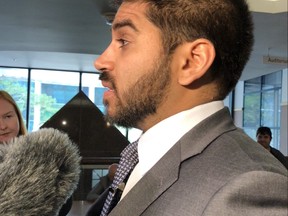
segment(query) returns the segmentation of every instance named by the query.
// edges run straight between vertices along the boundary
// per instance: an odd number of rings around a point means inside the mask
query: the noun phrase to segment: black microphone
[[[9,143],[0,144],[0,216],[7,216],[26,215],[33,216],[52,216],[57,215],[61,207],[72,194],[76,188],[79,180],[80,172],[80,161],[81,159],[78,147],[69,139],[68,135],[55,129],[49,128],[44,128],[35,132],[12,139]]]

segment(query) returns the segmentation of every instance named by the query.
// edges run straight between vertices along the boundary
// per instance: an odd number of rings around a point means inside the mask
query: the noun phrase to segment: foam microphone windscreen
[[[72,194],[77,187],[80,174],[80,161],[81,159],[77,145],[70,140],[67,134],[61,132],[55,129],[49,128],[45,128],[32,133],[18,137],[5,144],[0,144],[0,215],[3,216],[41,216],[50,216],[57,215],[61,207]]]

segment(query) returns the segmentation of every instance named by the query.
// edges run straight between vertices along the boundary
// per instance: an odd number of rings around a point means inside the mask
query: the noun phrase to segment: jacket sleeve
[[[107,187],[109,187],[108,178],[107,176],[102,176],[104,177],[101,177],[99,182],[94,186],[88,194],[86,198],[88,202],[89,201],[94,201],[104,192]]]
[[[287,216],[288,207],[287,206],[288,200],[287,195],[288,197],[288,177],[277,173],[260,171],[254,171],[243,174],[225,185],[212,197],[203,214],[204,216],[221,215],[239,215],[268,216],[275,215],[282,216]]]
[[[76,188],[79,179],[80,171],[80,157],[77,146],[71,141],[67,135],[57,130],[51,129],[44,129],[16,138],[9,143],[0,145],[0,216],[7,216],[25,215],[34,216],[50,216],[57,215],[61,207],[72,194]]]

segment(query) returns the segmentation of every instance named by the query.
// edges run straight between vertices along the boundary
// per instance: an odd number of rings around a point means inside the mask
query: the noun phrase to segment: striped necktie
[[[113,182],[109,190],[109,193],[104,204],[101,214],[101,216],[107,216],[117,204],[118,203],[120,199],[126,183],[131,173],[138,162],[138,154],[137,149],[138,141],[135,141],[127,146],[121,153],[121,156],[118,168],[117,169]]]

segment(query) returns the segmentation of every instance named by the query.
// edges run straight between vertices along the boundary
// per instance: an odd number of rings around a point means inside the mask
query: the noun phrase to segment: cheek
[[[138,69],[142,67],[140,67],[133,62],[133,64],[127,64],[122,66],[124,67],[119,67],[117,71],[115,83],[116,84],[117,92],[120,96],[121,95],[125,92],[127,92],[130,88],[130,87],[135,85],[141,75],[143,69]]]
[[[115,82],[118,94],[121,95],[125,92],[126,93],[133,86],[139,82],[143,82],[140,79],[144,74],[149,73],[154,66],[156,61],[159,57],[155,51],[151,53],[146,50],[142,50],[141,52],[137,50],[137,51],[127,53],[123,56],[119,57],[115,63],[115,67],[117,67],[115,71]]]
[[[20,124],[18,120],[19,119],[15,120],[12,126],[13,128],[14,133],[15,131],[15,135],[16,137],[19,133],[20,129]]]

